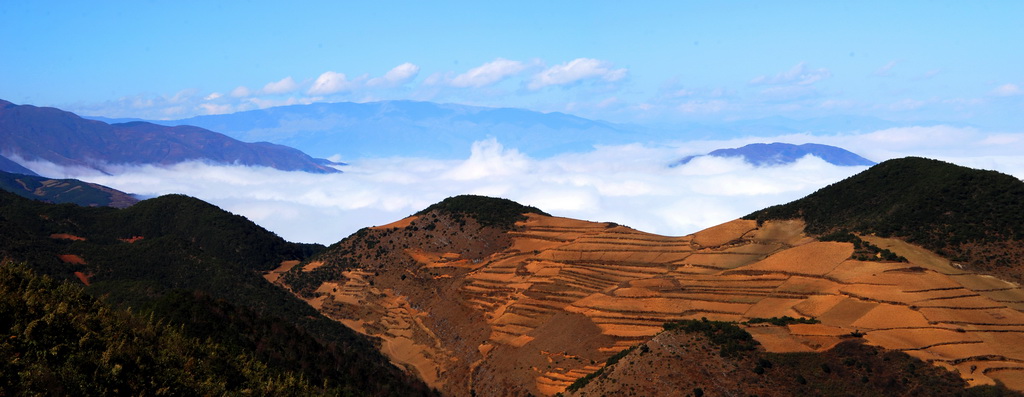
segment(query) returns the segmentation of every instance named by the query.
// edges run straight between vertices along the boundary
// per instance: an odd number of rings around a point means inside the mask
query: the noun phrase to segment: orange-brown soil
[[[386,225],[372,227],[371,229],[382,230],[397,228],[404,228],[409,225],[419,217],[416,216],[410,216]]]
[[[88,286],[90,285],[90,279],[91,275],[90,274],[86,274],[82,272],[77,271],[73,273],[75,277],[85,285]]]
[[[86,262],[81,256],[73,254],[62,254],[57,257],[63,262],[68,264],[81,265],[87,264]]]
[[[281,276],[292,268],[301,262],[297,260],[288,260],[286,261],[282,261],[279,267],[264,273],[263,277],[274,284]]]
[[[51,233],[50,238],[55,239],[62,239],[76,241],[84,241],[87,239],[82,237],[64,233],[58,233],[56,234],[52,234]]]
[[[125,238],[120,238],[119,240],[123,242],[129,243],[133,243],[144,239],[144,236],[131,236],[133,237]]]
[[[760,226],[751,221],[734,221],[685,237],[658,236],[615,225],[529,214],[513,231],[498,236],[471,221],[463,226],[446,217],[427,214],[373,230],[365,242],[352,242],[346,257],[359,263],[359,267],[340,271],[331,260],[307,273],[321,277],[307,300],[327,315],[383,342],[384,353],[449,395],[555,394],[596,368],[615,352],[650,339],[669,321],[706,318],[713,320],[740,321],[760,317],[805,316],[817,318],[821,324],[749,327],[750,332],[770,352],[824,351],[858,333],[869,344],[900,351],[956,371],[973,385],[1002,382],[1021,391],[1024,382],[1012,380],[1024,373],[1024,293],[1018,285],[989,277],[967,273],[933,253],[902,242],[871,238],[871,242],[909,258],[909,263],[852,261],[853,244],[817,241],[805,235],[800,221],[769,221]]]

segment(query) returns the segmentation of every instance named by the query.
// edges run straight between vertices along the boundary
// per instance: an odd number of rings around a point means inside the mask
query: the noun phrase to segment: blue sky
[[[665,123],[743,119],[778,115],[796,118],[850,114],[904,121],[960,123],[1016,132],[1024,119],[1024,56],[1018,41],[1024,37],[1024,1],[968,2],[647,2],[639,5],[622,2],[235,2],[148,1],[102,2],[5,1],[0,4],[0,98],[21,104],[59,107],[89,115],[170,119],[294,103],[407,99],[559,111],[618,122]]]

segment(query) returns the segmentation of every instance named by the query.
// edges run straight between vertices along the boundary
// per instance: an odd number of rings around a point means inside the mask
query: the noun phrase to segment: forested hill
[[[524,214],[531,213],[549,216],[551,215],[533,206],[526,206],[507,199],[473,195],[460,195],[447,198],[416,213],[416,215],[421,215],[436,211],[459,218],[466,216],[473,218],[483,226],[493,226],[505,229],[511,229],[517,221],[526,220]]]
[[[1024,182],[1012,176],[993,171],[976,170],[936,160],[909,157],[885,161],[863,172],[824,188],[806,197],[787,204],[770,207],[748,215],[744,218],[760,220],[801,218],[807,222],[808,233],[822,234],[840,231],[849,231],[902,238],[977,269],[990,271],[1022,280],[1024,273]]]
[[[0,258],[25,263],[34,271],[85,284],[86,291],[110,304],[152,314],[158,320],[170,322],[188,337],[211,341],[225,347],[230,354],[250,355],[277,373],[303,378],[327,392],[345,390],[372,395],[416,395],[430,392],[425,386],[389,363],[376,349],[372,342],[336,322],[326,319],[313,308],[265,280],[261,272],[275,267],[285,260],[303,260],[324,247],[290,243],[245,219],[194,198],[174,194],[144,201],[126,209],[80,207],[72,204],[55,205],[29,200],[7,192],[0,193]]]
[[[213,340],[188,337],[177,327],[125,310],[114,309],[86,294],[81,286],[35,274],[23,265],[4,263],[0,268],[0,294],[3,336],[0,344],[0,395],[72,395],[85,396],[118,395],[224,395],[248,391],[263,395],[309,395],[321,393],[325,390],[296,374],[263,365],[248,352],[238,352]]]
[[[139,200],[126,193],[104,186],[73,179],[55,179],[38,176],[0,171],[0,189],[14,193],[24,197],[52,203],[72,203],[84,206],[108,206],[118,208],[125,208],[139,201]]]

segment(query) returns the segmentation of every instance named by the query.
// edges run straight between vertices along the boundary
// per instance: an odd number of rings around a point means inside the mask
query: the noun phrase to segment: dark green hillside
[[[261,271],[277,267],[282,260],[303,260],[324,247],[290,243],[243,218],[191,197],[172,195],[144,201],[127,209],[85,208],[69,204],[53,205],[33,201],[0,191],[0,257],[23,261],[38,271],[64,278],[73,278],[75,272],[90,281],[86,291],[113,304],[152,311],[155,317],[179,325],[187,336],[212,340],[235,354],[249,354],[264,364],[333,387],[346,387],[373,395],[417,395],[427,389],[390,364],[366,339],[347,328],[318,314],[313,308],[262,278]]]
[[[447,198],[415,214],[421,215],[434,211],[451,215],[456,217],[467,216],[474,217],[482,226],[493,226],[507,229],[512,228],[515,222],[525,219],[524,213],[533,213],[551,216],[536,207],[523,205],[507,199],[473,195],[461,195]]]
[[[0,338],[0,395],[69,395],[84,396],[117,395],[215,395],[238,394],[277,395],[308,395],[343,391],[321,388],[291,372],[269,368],[246,352],[235,352],[213,341],[188,337],[173,326],[123,310],[114,309],[86,294],[80,286],[35,275],[23,266],[5,262],[0,269]]]
[[[744,218],[760,220],[802,218],[807,222],[807,232],[817,234],[850,231],[904,239],[976,268],[1011,276],[1021,280],[1024,273],[1024,214],[1024,182],[1014,177],[993,171],[976,170],[936,160],[910,157],[883,162],[861,173],[824,188],[800,200],[754,212]]]

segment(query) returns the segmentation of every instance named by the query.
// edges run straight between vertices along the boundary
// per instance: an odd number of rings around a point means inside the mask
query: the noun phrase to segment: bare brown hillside
[[[937,254],[899,240],[862,236],[867,240],[907,258],[909,263],[853,260],[853,243],[819,241],[805,235],[803,222],[737,220],[684,237],[663,237],[620,226],[527,213],[512,229],[481,225],[472,218],[431,211],[382,227],[363,230],[332,247],[315,261],[280,270],[278,281],[325,314],[365,334],[380,338],[382,350],[393,360],[449,395],[551,395],[561,392],[575,380],[602,367],[611,354],[652,339],[667,321],[705,318],[728,321],[787,316],[817,318],[821,323],[752,327],[747,329],[768,352],[818,352],[828,350],[853,334],[861,334],[867,344],[902,352],[955,372],[973,385],[999,382],[1024,391],[1024,290],[1012,283],[964,271]]]

